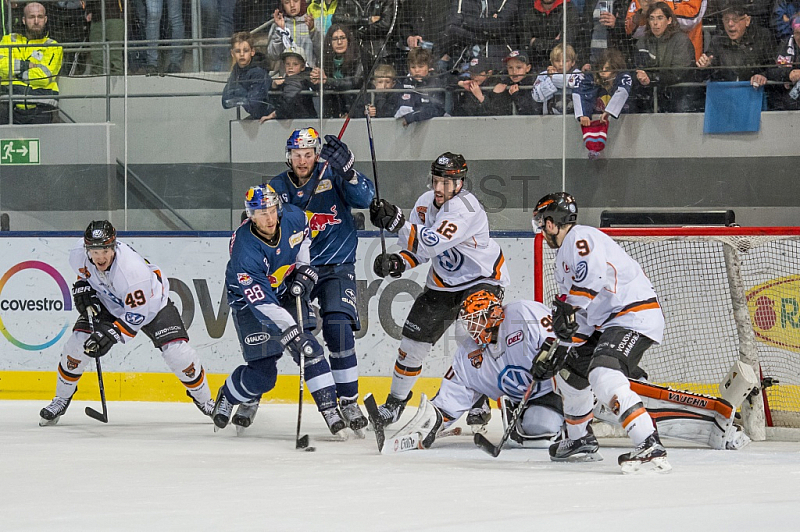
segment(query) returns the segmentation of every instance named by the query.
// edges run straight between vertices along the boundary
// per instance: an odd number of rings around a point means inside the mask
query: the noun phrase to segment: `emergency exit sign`
[[[39,149],[40,144],[39,139],[15,139],[13,140],[0,140],[0,164],[5,165],[13,165],[40,164]]]

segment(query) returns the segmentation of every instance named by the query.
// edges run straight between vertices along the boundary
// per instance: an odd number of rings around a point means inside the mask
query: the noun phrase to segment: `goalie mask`
[[[576,201],[573,196],[565,192],[560,192],[546,195],[538,201],[532,217],[532,224],[534,232],[538,233],[543,230],[545,223],[548,218],[560,228],[563,225],[576,223],[578,210]]]
[[[85,231],[84,236],[84,246],[86,250],[111,248],[115,247],[116,241],[116,231],[112,224],[106,220],[101,220],[91,222]]]
[[[477,344],[484,347],[495,341],[498,328],[505,316],[500,297],[486,290],[480,290],[466,297],[461,306],[459,317],[464,323],[467,331]]]
[[[295,149],[313,149],[317,158],[321,150],[321,145],[320,136],[316,129],[310,127],[296,130],[291,134],[287,141],[285,152],[287,165],[291,166],[291,151]]]
[[[274,206],[277,206],[277,212],[279,219],[282,213],[282,202],[279,196],[271,186],[267,185],[260,185],[249,188],[246,194],[244,204],[248,218],[253,216],[257,210],[264,210]]]

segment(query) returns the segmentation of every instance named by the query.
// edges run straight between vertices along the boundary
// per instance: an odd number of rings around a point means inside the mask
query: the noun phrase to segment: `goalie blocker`
[[[736,408],[724,399],[700,394],[676,390],[644,382],[630,380],[631,389],[641,397],[645,407],[656,425],[658,432],[661,436],[686,440],[706,445],[714,449],[738,449],[748,444],[750,440],[739,427],[733,423]],[[618,417],[602,404],[596,404],[594,411],[594,418],[615,425],[619,425]]]

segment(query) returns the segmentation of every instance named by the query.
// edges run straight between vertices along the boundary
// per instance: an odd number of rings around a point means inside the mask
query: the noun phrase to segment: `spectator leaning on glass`
[[[456,83],[463,91],[456,92],[456,100],[454,106],[454,116],[488,116],[493,114],[491,103],[494,92],[484,90],[490,83],[490,79],[493,73],[492,67],[488,59],[484,57],[471,58],[468,69],[469,78],[460,80]]]
[[[770,80],[784,82],[784,90],[777,91],[774,108],[780,110],[800,110],[800,15],[793,18],[791,23],[793,34],[781,43],[777,53],[776,66],[768,70],[768,76]]]
[[[62,48],[54,40],[49,38],[46,30],[47,18],[44,6],[36,1],[25,6],[23,14],[24,35],[13,33],[4,36],[0,42],[0,74],[3,94],[9,94],[9,84],[14,95],[13,114],[13,124],[41,124],[53,122],[57,111],[57,102],[56,98],[38,99],[27,99],[31,96],[57,96],[59,92],[56,78],[60,71],[62,63]],[[1,101],[0,106],[0,124],[9,124],[9,109],[7,101]]]
[[[366,112],[370,117],[377,118],[392,118],[399,106],[398,102],[399,98],[399,93],[385,92],[400,87],[397,81],[397,74],[394,68],[388,64],[380,64],[376,66],[370,86],[377,92],[373,94],[372,102],[366,106]]]

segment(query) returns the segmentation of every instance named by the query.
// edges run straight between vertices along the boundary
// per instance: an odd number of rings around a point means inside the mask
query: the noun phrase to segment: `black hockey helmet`
[[[116,242],[116,231],[112,224],[106,220],[100,220],[91,222],[85,231],[84,236],[84,246],[87,250],[92,249],[101,249],[114,247]]]
[[[450,152],[446,152],[437,157],[431,166],[431,176],[445,177],[452,179],[464,180],[467,175],[467,164],[464,158],[461,154],[455,154]]]
[[[578,210],[576,201],[573,196],[565,192],[557,192],[545,196],[538,201],[533,213],[532,223],[534,231],[538,232],[542,230],[546,220],[549,218],[559,227],[566,224],[576,223]]]

